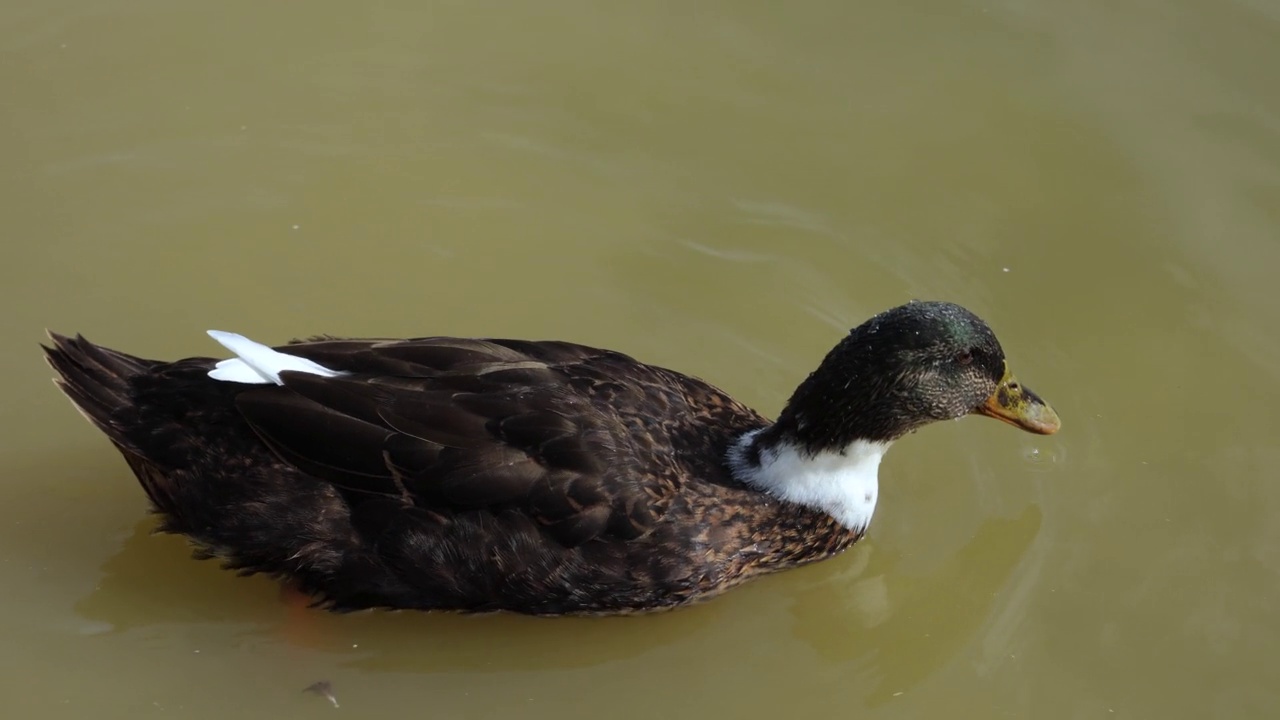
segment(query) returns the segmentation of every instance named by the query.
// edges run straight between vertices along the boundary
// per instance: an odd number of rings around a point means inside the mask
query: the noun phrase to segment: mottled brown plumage
[[[761,573],[828,557],[852,545],[860,535],[816,508],[785,502],[736,480],[725,460],[730,446],[748,431],[771,427],[766,419],[705,382],[613,352],[568,343],[440,338],[393,340],[313,339],[277,348],[344,374],[338,377],[284,371],[281,385],[217,381],[208,375],[216,360],[196,357],[170,363],[139,359],[75,338],[56,335],[46,353],[64,391],[123,454],[163,519],[162,530],[190,536],[203,556],[218,557],[235,569],[287,578],[334,610],[379,607],[562,614],[625,613],[674,607],[714,595]],[[902,432],[936,418],[902,417],[900,428],[878,412],[876,432]],[[844,422],[832,433],[811,435],[837,444],[860,436],[857,422]],[[814,414],[791,406],[787,422],[813,430]],[[994,364],[965,382],[996,384]]]
[[[220,383],[206,377],[215,360],[195,358],[169,364],[135,359],[76,339],[55,336],[50,358],[71,398],[121,449],[164,519],[164,530],[190,536],[204,551],[239,569],[288,577],[338,610],[378,606],[427,609],[510,610],[540,614],[620,612],[666,608],[717,593],[765,569],[827,557],[857,540],[820,512],[774,500],[733,480],[722,458],[741,432],[766,425],[766,420],[706,383],[613,353],[571,344],[433,338],[399,341],[327,340],[291,344],[282,350],[352,374],[338,379],[286,372],[284,386]]]

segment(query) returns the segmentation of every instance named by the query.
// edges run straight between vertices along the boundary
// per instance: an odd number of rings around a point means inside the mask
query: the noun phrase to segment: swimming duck
[[[272,348],[234,334],[209,331],[235,357],[150,361],[56,333],[45,350],[60,387],[121,452],[162,519],[160,530],[189,536],[201,557],[216,557],[243,573],[263,572],[290,582],[332,610],[387,608],[563,614],[618,614],[673,608],[716,595],[755,576],[831,557],[863,537],[877,504],[879,463],[891,443],[925,424],[972,414],[987,415],[1036,434],[1057,431],[1059,418],[1040,398],[1014,379],[996,336],[980,318],[955,303],[914,301],[871,318],[844,337],[797,389],[773,423],[706,382],[614,352],[563,342],[435,337],[408,339],[315,338]]]

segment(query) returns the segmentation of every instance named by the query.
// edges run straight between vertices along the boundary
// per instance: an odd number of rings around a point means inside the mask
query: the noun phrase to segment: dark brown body
[[[206,376],[214,360],[197,358],[168,363],[137,359],[84,341],[56,336],[49,357],[67,394],[120,449],[164,519],[162,529],[192,537],[204,555],[222,558],[231,567],[290,579],[335,610],[383,607],[560,614],[636,612],[674,607],[719,593],[755,575],[827,557],[850,546],[859,537],[818,512],[781,502],[736,482],[725,464],[726,451],[737,436],[768,421],[706,383],[608,351],[569,344],[432,338],[398,341],[321,339],[279,348],[348,375],[336,378],[284,372],[284,386],[218,382]]]

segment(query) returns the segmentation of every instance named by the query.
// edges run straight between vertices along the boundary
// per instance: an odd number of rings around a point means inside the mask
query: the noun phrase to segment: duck
[[[1055,433],[1061,420],[1045,401],[1014,378],[996,335],[980,317],[950,301],[913,301],[878,314],[849,331],[799,385],[773,421],[705,381],[613,351],[562,341],[444,337],[396,339],[318,336],[271,347],[230,332],[208,331],[232,356],[152,361],[54,332],[43,349],[61,390],[123,456],[159,517],[157,531],[186,535],[197,555],[244,574],[264,573],[304,592],[316,606],[339,612],[374,609],[567,615],[624,615],[679,608],[717,596],[753,578],[833,557],[854,545],[868,530],[878,499],[878,466],[892,443],[928,424],[978,414],[1039,434]]]

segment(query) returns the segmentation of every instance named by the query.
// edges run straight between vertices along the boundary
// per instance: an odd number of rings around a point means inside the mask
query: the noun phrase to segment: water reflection
[[[280,644],[337,655],[343,667],[413,673],[584,668],[642,655],[667,644],[715,638],[720,622],[739,610],[729,596],[701,605],[643,618],[531,618],[504,614],[473,616],[380,611],[341,615],[299,607],[283,598],[276,583],[264,577],[240,578],[210,562],[192,561],[181,538],[153,534],[154,518],[138,522],[120,550],[103,564],[101,583],[75,606],[82,616],[108,625],[114,633],[185,623],[226,624],[224,632],[264,634]],[[793,635],[828,663],[853,666],[864,682],[870,680],[867,703],[876,706],[912,688],[955,658],[1008,600],[1010,578],[1033,546],[1041,528],[1040,508],[1031,505],[1015,518],[990,518],[934,572],[916,576],[899,570],[900,554],[885,551],[869,539],[834,561],[792,573],[787,611]],[[520,653],[511,653],[513,637],[519,637]],[[1004,607],[1002,614],[1017,614],[1017,608]]]
[[[633,656],[700,632],[712,611],[705,605],[643,618],[534,618],[508,614],[464,615],[382,611],[341,614],[306,607],[274,581],[261,575],[245,578],[220,568],[216,561],[193,561],[184,538],[152,534],[157,521],[151,517],[137,523],[122,547],[101,566],[102,580],[74,608],[85,618],[106,625],[106,632],[119,633],[192,623],[227,625],[223,633],[261,633],[279,644],[341,655],[343,666],[401,672],[484,671],[588,667]],[[520,653],[510,653],[513,637],[519,637]]]
[[[996,614],[1018,613],[1006,607],[1011,578],[1033,547],[1041,531],[1042,517],[1039,507],[1031,505],[1014,518],[991,518],[982,523],[973,537],[956,550],[936,572],[914,576],[898,571],[899,554],[881,552],[872,542],[854,549],[860,560],[798,590],[790,609],[794,634],[829,662],[847,664],[852,660],[862,681],[874,680],[866,701],[874,707],[916,687],[940,668],[954,661]]]

